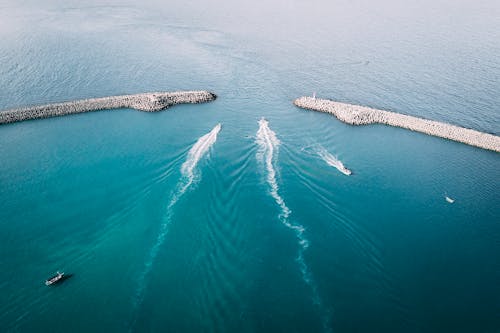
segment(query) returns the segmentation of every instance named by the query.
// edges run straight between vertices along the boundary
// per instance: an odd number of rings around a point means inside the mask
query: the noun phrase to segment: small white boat
[[[348,176],[352,174],[352,171],[344,167],[342,163],[340,163],[340,164],[337,168],[342,174],[343,172],[343,174]]]
[[[335,168],[342,173],[347,176],[351,175],[352,171],[345,167],[341,161],[327,151],[322,147],[321,146],[317,152],[320,157],[329,165]]]
[[[446,201],[449,203],[454,203],[455,201],[455,200],[447,196],[445,196]]]
[[[56,275],[55,275],[51,277],[45,281],[45,285],[47,285],[47,286],[55,284],[62,281],[64,277],[65,274],[58,271],[57,271]]]

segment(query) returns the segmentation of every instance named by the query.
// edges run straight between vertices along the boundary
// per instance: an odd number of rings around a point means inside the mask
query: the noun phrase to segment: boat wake
[[[312,292],[313,303],[322,311],[323,326],[326,331],[331,331],[330,324],[330,312],[325,310],[323,307],[321,299],[311,272],[304,258],[304,254],[309,246],[309,242],[305,235],[305,229],[302,225],[291,222],[289,218],[291,211],[286,204],[284,200],[279,193],[279,188],[276,177],[276,171],[274,164],[277,157],[278,149],[280,142],[276,136],[275,132],[270,129],[268,125],[268,121],[263,118],[259,121],[259,128],[256,137],[256,142],[259,147],[257,154],[257,158],[266,170],[266,180],[270,188],[270,193],[281,210],[279,217],[280,222],[288,228],[294,231],[300,246],[296,260],[299,266],[304,282],[311,288]]]
[[[321,145],[317,145],[315,149],[317,154],[329,165],[335,168],[345,175],[349,176],[350,175],[352,174],[352,171],[346,168],[341,161],[331,154],[323,147]]]
[[[195,169],[200,160],[209,150],[216,141],[218,133],[221,129],[221,124],[219,123],[207,134],[199,138],[189,151],[186,159],[181,168],[181,177],[175,189],[172,194],[163,220],[160,226],[160,229],[154,245],[151,249],[148,256],[143,270],[138,279],[138,286],[135,294],[134,305],[134,311],[139,307],[143,300],[144,294],[144,290],[146,286],[146,280],[151,270],[160,248],[164,242],[172,218],[174,206],[192,184],[199,180],[196,176]]]

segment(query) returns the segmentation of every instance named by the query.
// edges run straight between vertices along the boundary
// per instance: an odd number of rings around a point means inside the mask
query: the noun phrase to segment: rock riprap
[[[130,108],[147,112],[154,112],[163,110],[177,104],[190,103],[202,103],[212,101],[216,99],[216,95],[207,91],[180,91],[178,92],[161,92],[145,93],[129,95],[113,96],[72,101],[12,109],[0,112],[0,124],[4,124],[34,119],[38,119],[94,111],[111,109]]]
[[[295,105],[301,108],[323,112],[330,113],[343,122],[353,125],[382,124],[403,128],[418,132],[463,143],[473,146],[498,152],[500,152],[500,137],[490,134],[449,124],[387,111],[356,105],[349,104],[311,97],[301,97],[294,101]]]

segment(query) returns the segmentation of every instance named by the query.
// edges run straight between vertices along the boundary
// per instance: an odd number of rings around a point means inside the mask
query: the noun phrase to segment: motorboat
[[[64,280],[65,273],[57,271],[57,273],[56,274],[45,281],[45,285],[49,286],[55,284],[56,284]]]
[[[339,171],[343,173],[343,174],[348,176],[352,174],[352,171],[344,167],[343,164],[340,163],[340,164],[337,168]]]

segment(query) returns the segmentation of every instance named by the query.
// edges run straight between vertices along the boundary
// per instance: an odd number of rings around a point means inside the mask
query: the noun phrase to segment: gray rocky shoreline
[[[4,111],[0,111],[0,124],[7,124],[26,120],[39,119],[60,116],[79,113],[110,109],[130,108],[147,112],[154,112],[163,110],[173,105],[185,103],[202,103],[212,101],[216,99],[216,95],[207,91],[181,91],[177,92],[157,92],[105,97],[80,100],[58,103],[12,109]]]
[[[418,132],[459,142],[485,149],[500,152],[500,137],[490,134],[449,124],[406,115],[367,107],[337,102],[329,100],[310,97],[300,97],[293,102],[298,107],[311,110],[329,113],[345,123],[353,125],[361,125],[378,123],[407,129]]]

